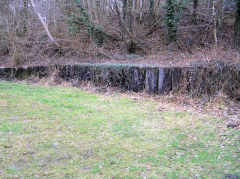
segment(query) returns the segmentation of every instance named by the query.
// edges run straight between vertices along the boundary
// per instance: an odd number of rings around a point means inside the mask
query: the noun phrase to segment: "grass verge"
[[[227,175],[240,175],[240,133],[236,130],[226,128],[225,119],[217,118],[213,116],[194,113],[187,113],[164,110],[159,110],[157,102],[134,100],[126,97],[112,96],[103,96],[72,88],[30,86],[23,83],[0,82],[0,176],[7,178],[17,177],[24,178],[149,178],[221,178]]]

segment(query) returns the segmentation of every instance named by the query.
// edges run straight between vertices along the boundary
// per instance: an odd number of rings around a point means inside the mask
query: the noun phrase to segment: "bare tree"
[[[36,12],[36,13],[44,28],[49,38],[54,45],[59,48],[60,46],[55,40],[51,34],[46,23],[41,15],[38,11],[36,6],[34,2],[34,0],[30,0],[35,12]]]

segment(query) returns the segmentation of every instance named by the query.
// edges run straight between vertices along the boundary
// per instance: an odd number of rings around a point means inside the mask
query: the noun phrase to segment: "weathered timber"
[[[152,68],[148,67],[146,70],[145,88],[147,93],[153,94],[157,94],[158,90],[158,81],[159,69],[157,68]]]
[[[240,100],[240,65],[227,64],[220,63],[216,65],[207,65],[209,66],[200,65],[185,67],[165,67],[123,64],[89,64],[64,65],[48,66],[50,67],[43,66],[19,68],[0,68],[0,79],[9,80],[13,79],[22,80],[32,77],[32,76],[40,78],[47,77],[55,72],[56,76],[65,80],[77,86],[86,81],[92,82],[96,86],[103,86],[118,87],[122,89],[137,92],[145,91],[150,94],[159,94],[168,93],[172,91],[176,93],[180,92],[188,93],[194,96],[207,95],[212,95],[223,92],[230,97],[235,99]]]
[[[129,89],[132,91],[137,92],[142,91],[144,88],[144,82],[146,78],[145,79],[146,73],[145,68],[141,67],[132,67],[131,70],[131,84]]]

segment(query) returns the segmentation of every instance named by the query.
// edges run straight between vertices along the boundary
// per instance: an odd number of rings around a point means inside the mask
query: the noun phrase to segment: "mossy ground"
[[[117,95],[105,96],[94,94],[74,88],[49,87],[31,86],[24,83],[0,82],[0,178],[11,178],[15,177],[24,178],[143,178],[221,178],[227,174],[240,175],[240,135],[238,130],[226,128],[226,120],[208,115],[159,110],[157,101],[144,100],[135,100]]]

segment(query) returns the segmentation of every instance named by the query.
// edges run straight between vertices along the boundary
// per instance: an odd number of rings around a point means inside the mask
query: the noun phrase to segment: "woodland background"
[[[192,63],[209,61],[213,60],[234,61],[240,62],[240,0],[124,0],[0,0],[0,65],[5,66],[50,64],[55,63],[70,63],[87,62],[96,63],[100,62],[129,63],[154,63],[172,65],[183,65],[187,63]]]

